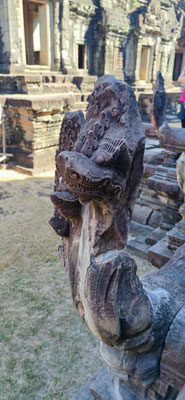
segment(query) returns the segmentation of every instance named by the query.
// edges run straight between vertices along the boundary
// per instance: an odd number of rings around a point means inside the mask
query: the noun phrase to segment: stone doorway
[[[78,69],[86,69],[87,67],[87,60],[86,49],[86,45],[84,44],[79,44],[78,47]]]
[[[142,46],[141,54],[140,69],[140,80],[148,82],[150,82],[151,78],[151,47],[149,46]]]
[[[51,55],[50,52],[50,29],[49,6],[49,1],[37,0],[23,0],[24,29],[25,37],[26,65],[37,65],[50,66]]]
[[[181,52],[176,52],[175,55],[174,67],[173,72],[173,80],[176,81],[177,81],[182,69],[183,55],[183,53]]]

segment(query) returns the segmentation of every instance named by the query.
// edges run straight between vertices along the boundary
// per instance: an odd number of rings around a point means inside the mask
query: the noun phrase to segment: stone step
[[[160,268],[169,261],[173,254],[173,253],[168,247],[168,239],[166,235],[164,238],[159,241],[149,249],[148,254],[148,259],[155,267]]]
[[[83,78],[79,76],[73,78],[73,82],[81,91],[85,93],[85,92],[90,93],[93,91],[95,82],[96,82],[97,78],[96,76],[92,76],[84,77]]]
[[[33,174],[33,169],[31,168],[27,168],[17,164],[13,162],[9,162],[8,164],[4,164],[4,168],[3,167],[3,165],[0,166],[0,169],[7,169],[16,171],[17,172],[27,175],[32,176]]]
[[[84,91],[81,96],[81,101],[86,102],[88,103],[89,97],[91,93],[91,92],[84,93]]]
[[[43,94],[35,96],[36,95],[29,95],[25,94],[21,95],[15,94],[10,94],[7,98],[6,94],[1,96],[2,103],[5,98],[6,102],[6,106],[13,106],[30,108],[30,106],[33,110],[38,111],[42,109],[42,112],[46,112],[50,110],[51,109],[59,109],[61,110],[69,105],[70,108],[74,105],[72,104],[80,103],[81,101],[81,93],[79,92],[75,93],[71,92],[69,92],[66,97],[66,93],[48,94]]]
[[[147,178],[147,183],[148,187],[156,191],[159,191],[167,193],[175,193],[173,194],[179,193],[179,187],[177,181],[176,181],[172,179],[171,180],[166,178],[161,175],[162,176],[157,175],[159,168],[158,168],[155,175],[151,177]]]
[[[140,236],[133,238],[129,238],[126,248],[132,251],[134,251],[134,253],[140,257],[142,257],[146,259],[148,258],[148,253],[150,246],[148,246],[145,242],[145,238],[143,237],[138,237]]]
[[[132,220],[130,226],[130,233],[133,234],[138,235],[142,234],[145,237],[153,231],[153,228],[148,225],[144,225],[136,222]]]
[[[144,225],[147,225],[150,217],[152,213],[152,208],[147,206],[138,204],[136,203],[134,207],[132,218],[136,223]]]
[[[160,228],[161,227],[159,227],[155,229],[146,236],[145,243],[150,246],[152,246],[158,242],[160,240],[166,236],[166,232],[165,230]]]
[[[66,84],[58,83],[45,83],[42,85],[42,89],[43,93],[68,93],[70,92],[79,93],[79,89],[74,85],[71,83],[64,83]]]
[[[173,116],[173,114],[169,114],[169,116],[167,113],[166,117],[169,124],[169,125],[172,124],[177,124],[177,123],[181,124],[181,120],[177,117],[178,116],[174,114]]]
[[[45,74],[47,75],[42,74],[41,77],[42,82],[45,83],[73,83],[74,76],[70,75],[64,75],[60,73],[56,74],[50,73],[52,74]]]
[[[41,73],[41,72],[36,71],[31,73],[26,72],[26,75],[12,75],[0,74],[0,93],[5,94],[14,94],[18,93],[23,94],[31,93],[35,94],[39,93],[43,93],[43,89],[45,86],[45,91],[49,92],[53,92],[54,87],[58,92],[57,85],[71,85],[71,88],[75,91],[79,89],[85,92],[91,92],[97,79],[97,76],[86,76],[71,74],[73,75],[64,75],[58,72],[49,71]],[[67,89],[63,91],[67,91]]]
[[[96,82],[97,78],[97,76],[95,75],[88,75],[86,76],[80,75],[78,76],[73,76],[73,80],[74,82],[75,78],[77,79],[81,79],[82,81],[82,83],[87,83],[91,84],[89,83],[94,84]]]
[[[180,229],[178,229],[179,224],[180,226],[181,220],[178,224],[177,222],[177,226],[173,228],[173,229],[168,232],[167,231],[168,243],[168,248],[172,250],[172,251],[176,251],[178,247],[182,246],[185,242],[185,233],[181,232]]]
[[[75,105],[72,105],[72,107],[70,111],[74,111],[81,110],[84,112],[86,112],[87,106],[88,106],[88,102],[84,102],[86,101],[82,102],[77,102],[73,104]]]
[[[146,242],[145,240],[148,235],[152,233],[153,229],[148,225],[143,225],[132,220],[131,222],[129,236],[127,246],[128,249],[132,251],[137,255],[143,257],[147,259],[148,252],[150,247]]]
[[[73,400],[94,400],[95,398],[92,394],[90,390],[91,386],[101,372],[101,370],[97,372],[86,384],[72,399]]]

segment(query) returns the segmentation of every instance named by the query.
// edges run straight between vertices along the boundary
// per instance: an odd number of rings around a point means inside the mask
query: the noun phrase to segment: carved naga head
[[[112,202],[116,202],[123,198],[125,190],[128,192],[127,183],[131,185],[134,179],[134,189],[141,177],[142,171],[142,157],[141,164],[135,171],[133,161],[139,153],[143,153],[144,147],[144,135],[133,91],[128,85],[118,80],[111,76],[104,76],[97,80],[94,91],[90,97],[86,120],[82,128],[72,152],[66,151],[61,152],[57,157],[57,168],[67,185],[69,191],[75,195],[82,204],[87,203],[92,200],[99,199]]]
[[[112,223],[117,225],[119,236],[127,236],[127,232],[138,187],[142,176],[143,164],[144,140],[144,132],[134,93],[132,88],[126,84],[109,75],[106,75],[99,78],[96,83],[94,90],[90,97],[86,119],[82,125],[76,141],[72,150],[64,149],[56,156],[57,173],[66,184],[66,188],[82,206],[90,202],[91,208],[104,208],[103,215],[107,213],[112,216]],[[121,244],[125,243],[125,237]],[[80,215],[79,209],[77,214]]]

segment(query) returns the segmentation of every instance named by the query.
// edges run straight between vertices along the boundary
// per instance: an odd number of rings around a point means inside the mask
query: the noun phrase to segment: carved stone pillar
[[[23,17],[22,12],[22,3],[20,0],[17,4],[14,0],[1,0],[1,11],[0,34],[0,73],[10,73],[23,72],[25,64],[25,57],[23,53],[24,49],[24,42],[23,44],[24,36],[24,32],[22,20]]]
[[[61,58],[60,45],[60,34],[61,36],[60,28],[62,25],[62,21],[60,21],[60,10],[62,6],[61,1],[57,1],[53,3],[54,11],[53,9],[54,19],[53,33],[54,39],[54,66],[55,70],[59,71],[60,69]]]
[[[113,58],[113,42],[107,32],[105,42],[105,54],[104,69],[104,73],[107,74],[111,73],[112,67],[111,62],[112,64]]]
[[[137,49],[136,64],[135,76],[135,80],[137,83],[140,79],[140,65],[141,59],[142,43],[142,37],[141,35],[138,39]]]
[[[154,80],[157,74],[157,73],[160,69],[161,53],[160,54],[161,44],[161,38],[159,35],[156,39],[155,51],[154,52],[153,69],[153,80]]]
[[[168,80],[170,84],[173,80],[173,70],[174,66],[175,54],[175,44],[173,41],[173,45],[171,50],[170,53],[168,73]]]
[[[125,61],[124,59],[125,64],[124,73],[124,78],[126,82],[130,84],[134,84],[136,79],[135,76],[136,67],[137,55],[137,40],[134,34],[132,33],[129,38],[127,42],[124,45],[124,53]]]
[[[61,29],[61,69],[65,72],[69,72],[72,68],[72,62],[69,55],[70,44],[69,25],[69,15],[70,9],[69,0],[63,0],[61,5],[62,9],[62,15],[61,13],[62,18]]]

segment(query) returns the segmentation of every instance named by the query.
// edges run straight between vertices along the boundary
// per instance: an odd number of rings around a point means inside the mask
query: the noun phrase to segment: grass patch
[[[60,240],[50,226],[48,222],[53,213],[53,208],[48,195],[52,191],[53,179],[48,177],[36,178],[31,177],[24,179],[2,180],[0,192],[5,192],[7,196],[0,196],[0,223],[1,227],[0,240],[0,257],[1,261],[0,278],[0,400],[69,400],[92,376],[102,363],[99,353],[99,345],[98,341],[82,322],[77,314],[72,302],[67,274],[58,258],[57,250]],[[146,262],[138,259],[140,272],[147,270],[148,266]]]

